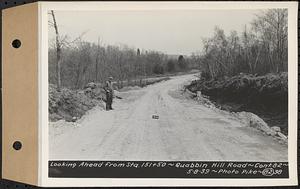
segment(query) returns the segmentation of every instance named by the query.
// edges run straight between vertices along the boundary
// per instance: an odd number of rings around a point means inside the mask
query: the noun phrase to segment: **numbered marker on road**
[[[152,119],[159,119],[159,116],[157,115],[152,115]]]

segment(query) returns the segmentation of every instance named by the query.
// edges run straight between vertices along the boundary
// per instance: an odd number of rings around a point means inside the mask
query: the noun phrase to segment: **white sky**
[[[80,35],[84,32],[88,31],[83,37],[84,40],[96,43],[99,36],[103,43],[111,45],[125,44],[131,47],[143,49],[160,51],[169,54],[178,54],[189,55],[193,52],[202,50],[202,38],[212,36],[214,28],[216,25],[224,29],[226,34],[233,30],[242,31],[245,25],[251,22],[258,10],[177,10],[161,11],[157,10],[155,11],[67,11],[56,11],[55,13],[60,32],[63,35],[67,34],[72,40]],[[50,40],[54,35],[54,30],[50,27],[49,32]]]

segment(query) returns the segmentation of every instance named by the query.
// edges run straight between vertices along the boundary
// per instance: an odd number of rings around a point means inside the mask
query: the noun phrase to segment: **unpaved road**
[[[50,159],[99,160],[194,160],[198,161],[211,160],[256,161],[287,161],[287,146],[280,144],[271,137],[266,136],[256,129],[247,127],[234,118],[206,107],[198,103],[191,99],[184,97],[181,90],[183,85],[193,79],[193,75],[176,76],[170,80],[155,84],[142,89],[126,91],[118,94],[124,98],[121,100],[115,100],[113,107],[114,111],[104,111],[99,108],[96,108],[90,111],[74,126],[60,122],[50,123]],[[160,119],[153,119],[151,115],[158,115]]]

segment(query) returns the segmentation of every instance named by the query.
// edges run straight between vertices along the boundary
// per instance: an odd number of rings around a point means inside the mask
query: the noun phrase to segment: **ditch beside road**
[[[287,145],[280,144],[272,137],[266,135],[254,128],[248,127],[237,120],[228,114],[223,114],[220,112],[195,102],[195,100],[184,97],[182,89],[184,85],[197,78],[193,75],[172,76],[170,80],[154,84],[141,89],[125,91],[118,94],[123,99],[115,99],[113,105],[114,111],[103,111],[103,109],[97,107],[91,110],[79,120],[75,123],[68,123],[61,121],[50,123],[50,160],[54,159],[99,160],[171,160],[177,161],[186,160],[204,161],[209,160],[214,161],[221,160],[244,161],[287,161],[288,154],[287,149]]]

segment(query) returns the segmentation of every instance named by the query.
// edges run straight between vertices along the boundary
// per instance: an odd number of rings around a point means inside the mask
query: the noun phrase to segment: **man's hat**
[[[113,80],[113,76],[112,78],[110,75],[109,80]]]

